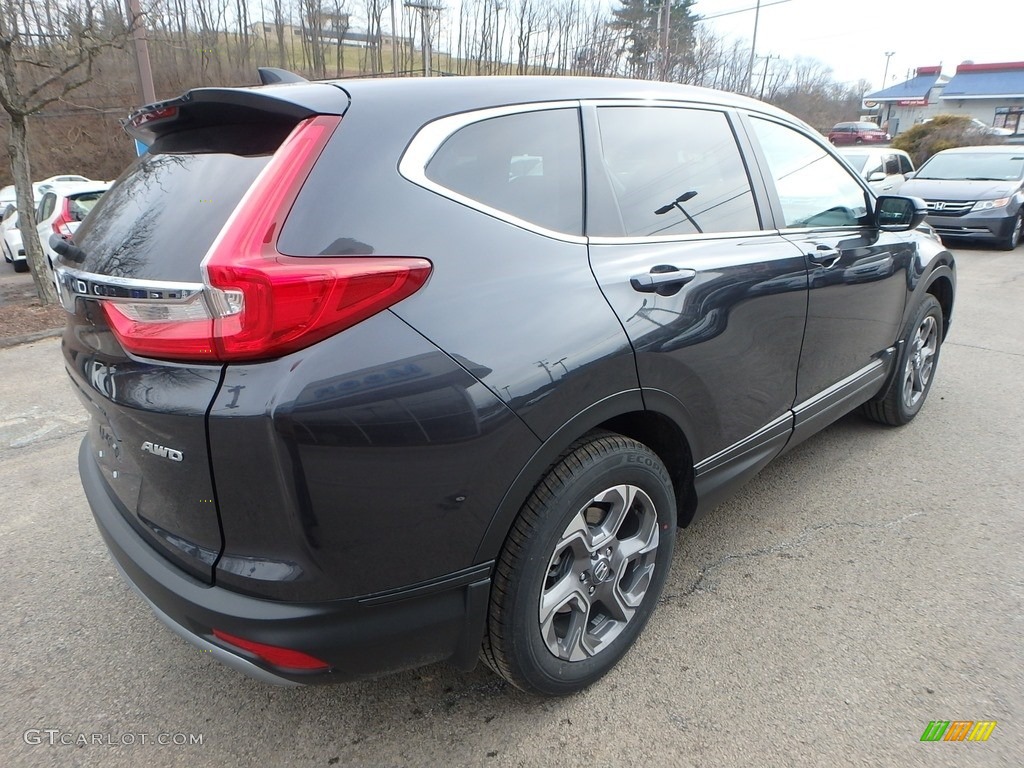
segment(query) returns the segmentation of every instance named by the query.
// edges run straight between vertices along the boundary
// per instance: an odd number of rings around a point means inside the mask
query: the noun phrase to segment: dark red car
[[[847,144],[882,143],[890,140],[891,136],[873,123],[867,122],[841,122],[836,124],[828,134],[828,140],[835,145]]]

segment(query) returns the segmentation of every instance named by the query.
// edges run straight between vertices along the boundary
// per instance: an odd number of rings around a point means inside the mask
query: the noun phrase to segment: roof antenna
[[[258,67],[258,71],[262,85],[270,85],[284,83],[293,83],[308,82],[304,77],[283,69],[272,67]]]

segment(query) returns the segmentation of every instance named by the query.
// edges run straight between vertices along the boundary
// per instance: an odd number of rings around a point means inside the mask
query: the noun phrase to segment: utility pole
[[[421,22],[421,32],[424,69],[424,76],[428,77],[432,76],[432,54],[430,36],[429,32],[430,24],[428,13],[441,10],[441,6],[432,5],[426,2],[404,2],[405,7],[416,9],[420,12]]]
[[[891,58],[896,52],[885,52],[886,60],[881,90],[884,90],[887,86],[887,75]],[[891,116],[891,101],[887,105],[888,107],[886,121],[887,123]],[[879,104],[879,120],[881,120],[881,104]]]
[[[758,57],[764,59],[764,68],[760,90],[759,100],[764,100],[764,94],[766,83],[768,67],[770,60],[779,58],[779,56],[773,55],[766,55],[768,56]]]
[[[126,0],[126,8],[134,45],[138,87],[141,98],[141,104],[149,104],[156,101],[151,64],[148,49],[145,27],[140,6],[140,0]]]
[[[661,81],[667,81],[669,72],[669,52],[670,28],[671,0],[663,0],[663,5],[661,10],[660,19],[661,33],[660,37],[661,59]]]
[[[882,87],[883,91],[887,86],[887,75],[891,58],[896,52],[885,52],[886,62],[883,76]]]
[[[755,11],[755,17],[750,57],[748,68],[748,74],[747,78],[749,87],[752,80],[756,49],[757,35],[759,19],[759,13],[761,5],[761,0],[757,0]],[[749,89],[752,91],[752,87]]]
[[[397,31],[395,6],[396,0],[391,0],[390,4],[391,24],[391,45],[393,60],[393,76],[397,77],[398,73],[398,61],[397,42],[396,29]]]

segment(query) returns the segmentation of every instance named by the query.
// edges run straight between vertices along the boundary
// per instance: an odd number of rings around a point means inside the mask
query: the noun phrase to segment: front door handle
[[[670,265],[657,265],[651,269],[649,273],[632,276],[629,281],[633,289],[639,292],[650,293],[657,293],[661,295],[670,295],[676,292],[684,285],[696,277],[696,271],[692,269],[680,269]]]
[[[830,268],[836,264],[841,256],[841,251],[824,244],[818,244],[814,250],[807,253],[807,257],[811,262],[822,265],[826,268]]]

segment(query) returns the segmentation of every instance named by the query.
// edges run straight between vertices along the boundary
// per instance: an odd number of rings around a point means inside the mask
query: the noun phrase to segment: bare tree
[[[273,0],[273,22],[278,45],[279,57],[279,66],[283,68],[286,66],[285,57],[285,27],[287,19],[285,13],[284,0]]]
[[[56,300],[52,282],[47,277],[43,251],[37,234],[33,197],[31,166],[28,149],[29,131],[28,118],[53,103],[60,101],[93,79],[94,64],[101,53],[113,47],[123,47],[128,29],[119,9],[88,0],[54,0],[55,14],[47,4],[42,9],[28,0],[23,0],[18,15],[0,11],[0,105],[10,118],[8,148],[17,194],[17,208],[26,254],[40,303],[49,304]]]

